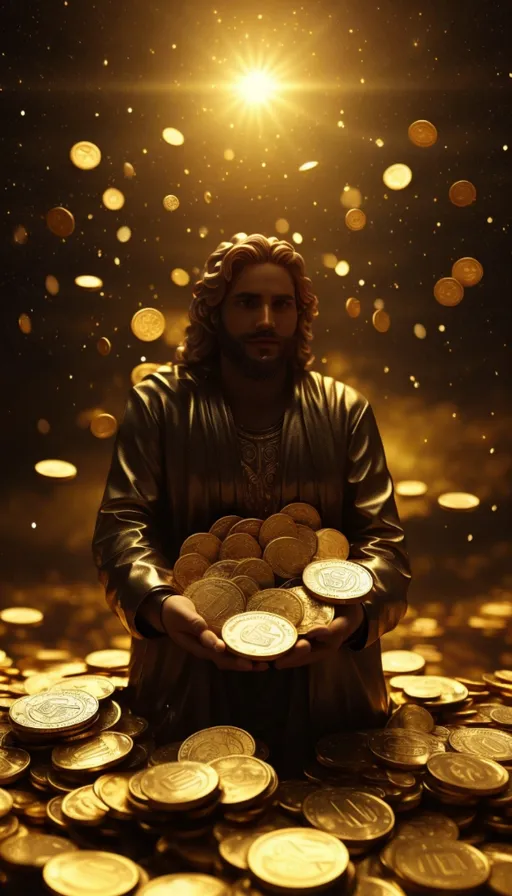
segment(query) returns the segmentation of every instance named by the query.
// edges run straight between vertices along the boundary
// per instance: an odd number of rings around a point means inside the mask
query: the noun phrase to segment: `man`
[[[331,731],[379,726],[389,712],[378,639],[403,617],[411,572],[381,439],[369,401],[351,387],[307,369],[311,364],[311,323],[319,311],[301,257],[288,242],[255,234],[220,244],[207,261],[203,277],[195,284],[184,344],[177,349],[177,364],[149,376],[131,390],[118,436],[93,539],[94,556],[109,604],[133,637],[129,690],[132,707],[150,719],[159,742],[179,740],[202,728],[220,724],[237,724],[268,743],[278,766],[291,756],[304,758],[320,735]],[[371,571],[375,587],[361,604],[338,608],[333,622],[300,639],[291,652],[272,664],[254,663],[229,654],[222,640],[210,630],[189,599],[171,592],[171,571],[182,543],[190,533],[207,531],[216,519],[229,514],[263,518],[298,500],[317,507],[324,527],[340,528],[350,542],[350,558]]]

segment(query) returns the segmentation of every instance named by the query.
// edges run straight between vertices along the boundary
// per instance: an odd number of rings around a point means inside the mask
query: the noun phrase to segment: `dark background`
[[[237,232],[275,234],[275,222],[283,217],[302,242],[296,243],[321,304],[315,327],[315,368],[357,387],[374,405],[394,480],[421,479],[429,486],[424,499],[398,499],[415,573],[409,597],[417,612],[433,615],[463,602],[478,609],[483,600],[510,601],[511,422],[510,381],[511,288],[510,237],[512,127],[509,3],[385,1],[373,5],[359,2],[165,3],[18,2],[2,5],[0,73],[0,156],[3,170],[1,298],[2,368],[2,512],[0,520],[0,563],[4,597],[17,588],[17,602],[26,602],[29,586],[97,582],[89,547],[114,440],[97,440],[86,427],[87,413],[98,407],[121,418],[133,367],[142,360],[167,362],[180,338],[194,280],[217,243]],[[246,69],[266,64],[288,88],[268,108],[255,112],[234,99],[229,85]],[[480,260],[485,275],[456,308],[441,307],[433,297],[433,284],[467,254]],[[130,332],[131,315],[143,305],[162,309],[168,321],[167,333],[155,343],[140,343]],[[345,185],[360,188],[368,223],[361,233],[348,231],[340,198]],[[50,457],[72,461],[79,470],[74,482],[56,482],[37,475],[34,463]],[[69,161],[69,148],[80,139],[98,144],[103,162],[93,171],[80,171]],[[471,514],[442,510],[437,495],[451,490],[476,493],[482,503]],[[420,149],[407,140],[408,124],[423,117],[435,123],[440,138],[432,148]],[[76,231],[65,240],[46,228],[46,211],[61,204],[75,215]],[[398,193],[384,187],[382,172],[395,161],[411,166],[413,182]],[[460,178],[474,182],[478,198],[470,208],[456,208],[448,199],[449,185]],[[376,298],[392,316],[389,333],[377,334],[371,320]],[[121,189],[127,199],[121,211],[106,210],[100,197],[110,185]],[[105,281],[102,293],[81,291],[73,282],[80,273],[94,273]],[[341,277],[322,263],[325,252],[350,263],[349,275]],[[170,146],[161,138],[164,127],[176,127],[186,136],[183,146]],[[188,287],[174,286],[169,273],[178,266],[191,275]],[[361,299],[362,314],[350,320],[344,306],[349,295]],[[161,202],[168,192],[179,196],[180,209],[167,213]],[[100,335],[112,340],[112,354],[102,358],[95,346]],[[52,297],[44,287],[49,273],[59,279],[60,293]],[[33,331],[25,336],[17,324],[20,313],[29,314]],[[115,233],[122,224],[131,227],[131,240],[120,244]],[[29,233],[21,246],[13,238],[20,225]],[[123,162],[134,165],[136,177],[124,178]],[[312,158],[320,163],[312,171],[298,172]],[[414,324],[426,327],[426,339],[415,337]],[[51,425],[46,436],[37,431],[41,418]],[[501,627],[506,644],[506,616]]]

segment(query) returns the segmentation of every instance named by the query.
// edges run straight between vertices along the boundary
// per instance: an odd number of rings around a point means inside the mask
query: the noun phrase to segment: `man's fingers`
[[[217,653],[223,653],[225,650],[225,643],[220,639],[217,636],[213,631],[207,629],[199,635],[198,640],[203,647],[213,650]]]

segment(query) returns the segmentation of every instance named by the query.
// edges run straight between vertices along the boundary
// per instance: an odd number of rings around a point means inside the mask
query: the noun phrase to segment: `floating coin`
[[[233,616],[243,612],[245,608],[245,597],[241,589],[232,581],[224,579],[209,578],[196,581],[186,589],[186,596],[192,600],[197,611],[206,621],[209,629],[220,635],[224,623]]]
[[[116,649],[106,649],[91,652],[85,658],[86,663],[89,668],[95,668],[99,670],[114,670],[126,668],[128,666],[130,658],[130,653],[128,650]]]
[[[36,463],[34,467],[38,474],[46,477],[64,480],[70,480],[75,478],[77,474],[77,470],[76,466],[68,462],[58,459],[45,459]]]
[[[165,316],[158,310],[150,307],[139,309],[133,316],[131,322],[131,330],[136,337],[142,341],[149,342],[154,341],[162,336],[165,330]]]
[[[210,565],[209,561],[203,556],[197,553],[190,553],[179,557],[176,562],[173,569],[173,578],[177,585],[183,592],[196,581],[200,580]]]
[[[452,267],[452,277],[454,278],[465,287],[470,287],[479,283],[483,276],[483,267],[475,258],[469,257],[464,257],[456,261]]]
[[[92,170],[100,164],[101,160],[101,151],[95,144],[89,141],[80,141],[73,145],[70,151],[70,158],[73,164],[78,168],[82,170]]]
[[[241,533],[250,535],[258,540],[260,530],[264,520],[257,518],[246,518],[235,523],[229,533],[231,535]]]
[[[170,809],[189,809],[200,805],[216,794],[219,788],[219,778],[217,772],[210,766],[200,762],[182,760],[174,762],[157,765],[147,770],[140,780],[140,788],[152,805],[158,808]]]
[[[48,692],[22,697],[13,704],[9,713],[10,722],[18,728],[28,732],[38,732],[42,734],[49,734],[55,731],[62,732],[86,725],[93,720],[98,712],[99,706],[98,700],[91,694],[80,691],[59,690],[54,692]]]
[[[23,334],[27,335],[32,332],[32,322],[30,317],[27,313],[22,313],[18,319],[18,324],[20,329]]]
[[[345,307],[347,313],[351,318],[355,319],[359,317],[361,312],[361,304],[359,299],[351,297],[346,300]]]
[[[326,560],[335,559],[346,560],[350,552],[350,545],[345,535],[336,529],[330,528],[324,528],[317,531],[318,546],[314,560]]]
[[[259,837],[250,847],[247,860],[250,870],[263,885],[280,888],[280,892],[289,892],[293,893],[308,892],[328,886],[341,878],[347,869],[349,861],[348,851],[342,842],[335,837],[322,831],[304,828],[290,828],[270,832]]]
[[[98,796],[94,791],[93,785],[86,785],[68,792],[62,799],[61,809],[65,819],[79,825],[90,826],[99,826],[108,814],[109,808]]]
[[[381,839],[391,832],[395,823],[395,817],[392,809],[379,797],[355,789],[331,787],[315,791],[305,798],[303,808],[304,817],[315,827],[330,833],[343,840],[346,844],[355,845]]]
[[[445,277],[438,280],[434,286],[434,296],[440,305],[451,307],[458,305],[462,300],[464,296],[464,289],[459,280],[452,277]]]
[[[390,315],[382,309],[378,309],[373,313],[372,318],[372,323],[376,331],[380,333],[385,333],[389,330],[391,323]]]
[[[137,896],[230,896],[231,890],[229,885],[211,876],[205,874],[184,872],[160,876],[154,879],[137,891]]]
[[[46,221],[49,230],[56,235],[63,238],[68,237],[74,232],[75,226],[75,222],[73,214],[65,208],[61,207],[54,207],[47,212]]]
[[[311,595],[301,586],[296,586],[290,590],[301,600],[303,608],[303,616],[302,620],[296,627],[299,635],[306,634],[311,630],[319,626],[328,626],[333,621],[335,613],[334,606],[317,600]]]
[[[103,356],[107,356],[110,354],[112,346],[110,340],[106,337],[101,337],[97,341],[96,346],[98,353]]]
[[[405,650],[389,650],[382,652],[382,660],[383,670],[385,674],[392,675],[416,672],[421,671],[426,665],[425,659],[417,652]]]
[[[125,202],[124,194],[116,188],[111,187],[105,190],[102,195],[103,204],[110,210],[119,210],[124,206]]]
[[[197,553],[205,557],[211,563],[217,562],[221,545],[221,540],[211,533],[196,533],[186,538],[180,549],[180,556],[192,553]]]
[[[220,799],[222,805],[231,807],[236,805],[241,808],[250,804],[263,795],[267,789],[271,781],[270,767],[264,762],[252,756],[246,755],[228,755],[212,760],[210,764],[218,774],[222,793]]]
[[[43,613],[35,608],[25,607],[8,607],[0,612],[0,621],[6,624],[13,625],[24,625],[26,626],[37,625],[43,621]]]
[[[367,219],[365,213],[362,209],[356,208],[352,208],[347,211],[345,215],[345,223],[348,229],[352,231],[359,231],[365,228]]]
[[[476,200],[477,192],[473,183],[467,180],[459,180],[450,185],[449,192],[449,200],[455,205],[459,207],[465,207],[471,205]]]
[[[261,589],[272,588],[275,583],[274,574],[271,568],[263,559],[257,558],[249,558],[238,561],[233,576],[247,576],[255,580]]]
[[[306,587],[316,598],[332,603],[349,603],[367,595],[373,587],[373,579],[371,574],[364,566],[345,560],[323,560],[310,563],[303,572],[303,580]]]
[[[131,381],[133,385],[136,385],[149,375],[156,372],[161,366],[160,364],[152,362],[143,362],[132,369],[131,374]]]
[[[70,692],[78,690],[83,691],[93,696],[100,702],[105,699],[111,697],[115,690],[114,685],[105,677],[97,675],[78,675],[78,676],[60,679],[50,686],[52,691],[63,690]]]
[[[237,522],[241,521],[242,517],[235,515],[228,515],[221,518],[212,524],[209,531],[216,536],[222,541],[226,538],[233,525]]]
[[[512,762],[512,735],[505,731],[483,728],[457,728],[451,731],[449,738],[449,745],[456,751],[462,753],[468,753],[500,762]]]
[[[304,613],[303,605],[300,599],[290,591],[276,588],[259,591],[249,599],[247,606],[247,611],[256,611],[258,610],[279,615],[288,620],[296,627],[302,620]]]
[[[57,769],[69,772],[101,771],[117,764],[128,755],[133,747],[133,740],[128,736],[120,733],[106,731],[79,744],[59,745],[52,750],[52,762]]]
[[[92,418],[90,424],[90,432],[98,439],[109,438],[116,433],[118,426],[116,418],[112,415],[107,413],[98,413]]]
[[[199,731],[184,740],[178,752],[178,761],[189,760],[200,762],[210,762],[215,759],[233,754],[255,755],[255,742],[253,737],[247,732],[242,729],[231,726],[216,726]]]
[[[428,761],[427,766],[429,772],[437,781],[461,791],[484,796],[489,796],[499,793],[505,789],[509,780],[509,773],[495,761],[463,753],[445,753],[433,755]]]
[[[469,890],[486,882],[490,872],[490,866],[486,857],[477,849],[468,844],[452,840],[445,842],[430,837],[430,840],[400,841],[396,844],[395,856],[396,868],[401,878],[410,883],[436,891]]]
[[[389,728],[371,735],[369,742],[370,749],[378,759],[395,768],[412,769],[426,765],[431,753],[431,747],[427,736],[419,732],[397,728]]]
[[[240,614],[227,621],[222,630],[222,638],[230,650],[236,654],[254,659],[268,660],[275,659],[287,652],[293,647],[297,639],[297,632],[294,626],[287,620],[275,614],[259,611],[254,611]]]
[[[235,570],[239,562],[235,560],[222,560],[216,562],[209,566],[203,575],[204,579],[212,577],[216,578],[231,579],[235,574]]]
[[[280,513],[286,513],[298,524],[307,526],[314,530],[320,529],[321,523],[321,518],[316,508],[311,505],[304,502],[296,502],[288,504],[281,509]]]
[[[139,868],[130,858],[114,853],[87,849],[82,851],[59,855],[48,861],[43,870],[43,879],[52,892],[61,896],[88,896],[92,893],[100,893],[104,896],[127,896],[139,882]]]
[[[438,136],[436,127],[429,120],[417,120],[410,124],[408,130],[408,136],[410,141],[416,146],[424,148],[430,147],[436,143]]]
[[[261,548],[257,540],[248,534],[240,533],[233,535],[228,535],[222,543],[219,555],[219,559],[233,559],[240,560],[252,557],[261,558],[262,552]]]

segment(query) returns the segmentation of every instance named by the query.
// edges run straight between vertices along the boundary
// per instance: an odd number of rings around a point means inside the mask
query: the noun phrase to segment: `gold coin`
[[[389,766],[402,769],[413,769],[426,765],[431,753],[431,745],[427,735],[419,732],[397,728],[387,728],[370,736],[369,747],[376,757]]]
[[[92,721],[98,712],[99,706],[98,700],[91,694],[80,691],[59,690],[54,692],[50,691],[22,697],[14,702],[9,712],[9,718],[12,724],[25,731],[43,734],[50,734],[56,731],[63,732],[85,726]]]
[[[135,740],[147,731],[148,727],[148,722],[145,718],[128,713],[124,713],[115,725],[115,730],[121,733],[126,734]]]
[[[22,333],[26,335],[30,334],[32,331],[32,322],[30,317],[27,313],[22,313],[18,319],[18,325]]]
[[[101,771],[117,764],[129,754],[133,747],[133,741],[129,736],[119,733],[106,731],[79,744],[61,745],[55,747],[52,751],[52,762],[57,769],[68,772]]]
[[[209,629],[220,635],[224,623],[231,617],[245,611],[245,597],[241,589],[232,580],[209,578],[198,580],[186,589],[185,594],[192,600],[197,611],[206,621]]]
[[[105,189],[102,195],[102,199],[104,206],[110,210],[119,210],[124,206],[125,200],[124,194],[119,189],[112,187]]]
[[[499,762],[512,762],[512,735],[507,732],[494,729],[480,728],[457,728],[451,731],[449,738],[449,743],[453,750],[462,753],[467,753]]]
[[[130,651],[121,649],[107,649],[90,652],[85,658],[86,663],[88,668],[108,671],[122,669],[128,667],[130,659]]]
[[[198,873],[184,872],[160,876],[154,879],[137,891],[137,896],[231,896],[231,886],[209,875]]]
[[[133,776],[131,771],[125,772],[112,773],[100,776],[94,783],[93,788],[95,794],[111,811],[113,817],[121,819],[128,819],[134,816],[133,808],[128,799],[129,795],[129,780]]]
[[[0,818],[5,817],[11,810],[13,806],[13,802],[12,797],[9,792],[5,790],[0,788]],[[1,753],[0,751],[0,764],[1,762]]]
[[[263,520],[258,518],[247,518],[239,521],[234,524],[229,533],[229,535],[238,534],[238,533],[247,534],[258,540]]]
[[[136,337],[142,341],[149,342],[154,341],[161,337],[165,330],[165,318],[161,311],[150,307],[140,309],[134,314],[131,320],[131,330]]]
[[[365,212],[359,208],[352,208],[347,211],[345,215],[345,223],[348,229],[352,231],[360,231],[366,226],[367,220]]]
[[[43,619],[43,613],[39,610],[28,607],[8,607],[0,612],[0,621],[6,624],[13,625],[22,625],[26,626],[39,625]]]
[[[270,566],[263,559],[257,558],[249,558],[238,561],[232,576],[247,576],[255,580],[262,590],[274,587],[275,581],[274,574]]]
[[[77,474],[77,467],[70,463],[59,459],[45,459],[35,463],[34,468],[38,474],[50,478],[59,479],[63,481],[68,481],[74,479]]]
[[[435,779],[443,784],[458,790],[483,796],[491,796],[499,793],[506,789],[509,779],[509,773],[495,761],[463,753],[440,753],[434,755],[428,760],[427,767],[429,772]]]
[[[248,832],[234,833],[220,841],[218,847],[221,858],[230,866],[244,871],[248,870],[247,856],[250,848],[255,841],[262,834],[274,829],[263,826],[260,828],[252,829]],[[244,887],[240,892],[248,896],[258,896],[257,892],[249,888],[250,884],[248,884],[248,888]],[[231,896],[239,892],[239,890],[231,891]]]
[[[222,560],[214,563],[210,566],[208,568],[203,575],[204,580],[211,577],[218,578],[231,579],[235,574],[235,570],[239,562],[235,560]]]
[[[80,141],[73,145],[70,151],[70,158],[73,164],[78,168],[82,170],[92,170],[100,164],[101,160],[101,152],[97,145],[89,141]]]
[[[259,591],[259,586],[253,579],[247,576],[238,576],[234,575],[231,581],[240,588],[244,595],[246,602],[256,593]]]
[[[277,796],[277,801],[283,809],[293,815],[301,815],[302,811],[303,803],[306,797],[318,789],[318,784],[305,780],[292,780],[279,781]]]
[[[273,540],[280,537],[288,537],[297,538],[297,528],[295,522],[289,514],[281,512],[273,514],[266,519],[262,525],[259,536],[259,542],[263,550]]]
[[[424,148],[430,147],[436,143],[438,136],[436,127],[429,120],[417,120],[410,124],[408,130],[408,136],[410,141],[416,146]]]
[[[493,861],[491,870],[491,874],[488,883],[490,891],[497,896],[512,896],[512,868],[509,861]]]
[[[282,578],[287,579],[293,576],[299,576],[308,564],[310,557],[307,547],[296,537],[281,536],[274,539],[267,544],[264,551],[263,559],[272,569],[274,573]]]
[[[252,756],[244,755],[230,755],[220,757],[210,762],[211,767],[215,769],[219,777],[221,790],[220,801],[222,805],[231,807],[236,806],[240,808],[248,806],[264,794],[271,782],[271,773],[266,763]]]
[[[78,847],[67,839],[50,834],[35,833],[32,829],[29,836],[19,832],[0,843],[0,860],[13,869],[26,869],[41,868],[52,858],[62,853],[73,853],[73,858],[77,855]]]
[[[321,737],[316,745],[317,760],[324,765],[341,769],[353,770],[363,763],[368,765],[372,758],[367,747],[367,735],[363,732],[339,732]]]
[[[385,333],[389,330],[391,323],[390,315],[386,311],[382,309],[378,309],[373,313],[372,318],[372,323],[376,331],[380,333]]]
[[[382,663],[384,674],[391,675],[418,672],[425,668],[426,662],[424,658],[417,652],[406,650],[390,650],[382,652]]]
[[[147,376],[157,371],[162,365],[152,362],[143,362],[132,369],[130,377],[133,385],[137,385],[139,383]]]
[[[346,536],[336,529],[330,528],[324,528],[317,531],[318,546],[314,560],[326,560],[335,559],[346,560],[350,552],[350,546]]]
[[[275,614],[284,618],[296,626],[302,621],[304,614],[304,609],[301,601],[293,592],[283,589],[277,589],[273,588],[258,592],[249,599],[247,606],[247,611],[261,611]]]
[[[449,191],[449,200],[455,205],[459,207],[465,207],[471,205],[476,200],[477,192],[473,183],[467,180],[460,180],[451,184]]]
[[[316,828],[332,834],[350,845],[359,845],[383,838],[393,830],[395,819],[393,811],[381,798],[357,789],[331,787],[317,790],[305,797],[303,808],[303,813],[308,822]]]
[[[457,260],[452,267],[452,277],[465,287],[470,287],[479,283],[483,276],[483,268],[481,264],[477,259],[470,257],[464,257]]]
[[[116,433],[118,426],[117,420],[113,415],[106,413],[99,413],[92,418],[90,424],[90,432],[97,438],[103,439],[112,437]]]
[[[201,578],[211,564],[205,557],[198,553],[190,553],[179,557],[176,562],[173,569],[173,577],[178,587],[184,592],[186,588],[190,586]]]
[[[51,891],[59,896],[88,896],[92,893],[100,893],[104,896],[126,896],[133,891],[139,881],[139,868],[130,858],[114,853],[85,849],[85,850],[57,856],[48,861],[43,870],[43,879]]]
[[[404,890],[396,883],[390,880],[370,876],[358,877],[358,881],[357,885],[356,896],[405,896]]]
[[[440,682],[430,680],[430,676],[409,676],[410,680],[403,688],[405,694],[410,697],[422,700],[427,700],[436,699],[442,696],[443,690]]]
[[[237,615],[226,622],[222,630],[222,638],[230,650],[236,654],[258,660],[272,660],[284,654],[293,647],[297,639],[297,632],[294,626],[286,619],[278,615],[260,611],[254,611]]]
[[[315,507],[305,502],[296,502],[288,504],[281,509],[280,513],[286,513],[293,519],[295,523],[306,526],[316,531],[321,527],[321,518],[319,513]]]
[[[70,236],[75,231],[75,222],[73,214],[65,208],[61,207],[54,207],[47,212],[46,217],[46,222],[49,230],[57,236],[65,238]]]
[[[90,784],[73,790],[67,793],[62,799],[61,807],[64,818],[73,823],[86,826],[99,826],[108,814],[109,808],[98,796],[94,791],[93,786]]]
[[[434,732],[435,724],[433,717],[426,709],[421,706],[411,704],[400,707],[391,717],[386,724],[386,728],[392,728],[396,727],[426,733]]]
[[[485,883],[489,875],[490,867],[488,859],[477,849],[466,843],[450,840],[446,842],[439,841],[436,837],[424,840],[414,841],[408,840],[400,841],[396,844],[395,855],[396,868],[401,878],[412,884],[436,891],[468,890]]]
[[[512,670],[496,670],[494,674],[495,678],[507,684],[507,683],[512,685]]]
[[[462,284],[456,279],[452,277],[445,277],[438,280],[434,286],[434,296],[438,303],[446,307],[453,307],[459,304],[462,300],[464,296],[464,289]]]
[[[52,691],[65,690],[69,692],[76,691],[82,691],[93,696],[100,702],[108,698],[113,694],[115,690],[114,686],[109,679],[98,675],[80,675],[73,677],[60,679],[50,686]]]
[[[196,732],[183,741],[178,753],[178,761],[189,760],[203,762],[210,762],[215,759],[232,754],[243,754],[252,756],[255,752],[255,742],[253,737],[247,732],[242,729],[231,726],[216,726]]]
[[[359,317],[361,312],[361,307],[360,300],[354,297],[351,297],[346,300],[345,307],[347,313],[351,318],[355,319]]]
[[[333,621],[335,613],[335,606],[316,600],[312,595],[308,594],[303,587],[298,586],[291,589],[292,593],[296,595],[302,603],[303,609],[303,617],[301,622],[296,626],[298,634],[302,635],[319,626],[328,626]]]
[[[48,820],[59,829],[66,828],[66,820],[62,813],[62,802],[64,798],[61,794],[50,799],[46,805],[46,812]]]
[[[489,711],[489,718],[496,724],[505,728],[512,728],[512,707],[508,706],[498,706]]]
[[[183,543],[180,552],[180,556],[192,553],[197,553],[205,557],[211,563],[217,562],[221,545],[221,540],[211,533],[195,533],[187,538]]]
[[[30,754],[23,749],[7,747],[0,747],[0,785],[13,783],[21,777],[29,766],[30,762]]]
[[[346,872],[349,862],[348,850],[340,840],[325,832],[313,829],[293,827],[262,834],[250,847],[247,859],[250,871],[265,886],[280,888],[280,892],[301,893],[327,887],[341,878]]]
[[[209,531],[222,541],[226,538],[233,525],[242,520],[242,517],[235,515],[227,515],[222,517],[212,524]]]
[[[257,540],[248,534],[239,533],[234,535],[228,535],[222,543],[219,555],[220,559],[234,559],[239,560],[252,557],[261,558],[262,552]]]
[[[373,587],[373,579],[371,574],[364,566],[345,560],[321,560],[310,563],[305,569],[303,575],[304,586],[317,598],[332,603],[349,603],[367,595]]]
[[[107,337],[100,337],[97,341],[96,346],[98,353],[102,356],[108,356],[111,351],[112,345],[110,341]]]
[[[154,765],[178,761],[178,754],[182,741],[177,741],[160,747],[152,752],[149,761],[149,766]]]
[[[156,765],[146,771],[140,780],[140,786],[143,793],[154,807],[172,810],[193,808],[202,804],[217,793],[219,788],[219,778],[217,772],[206,763],[184,760]]]
[[[318,549],[318,541],[316,532],[308,526],[297,523],[297,537],[304,547],[309,563],[313,559]]]

